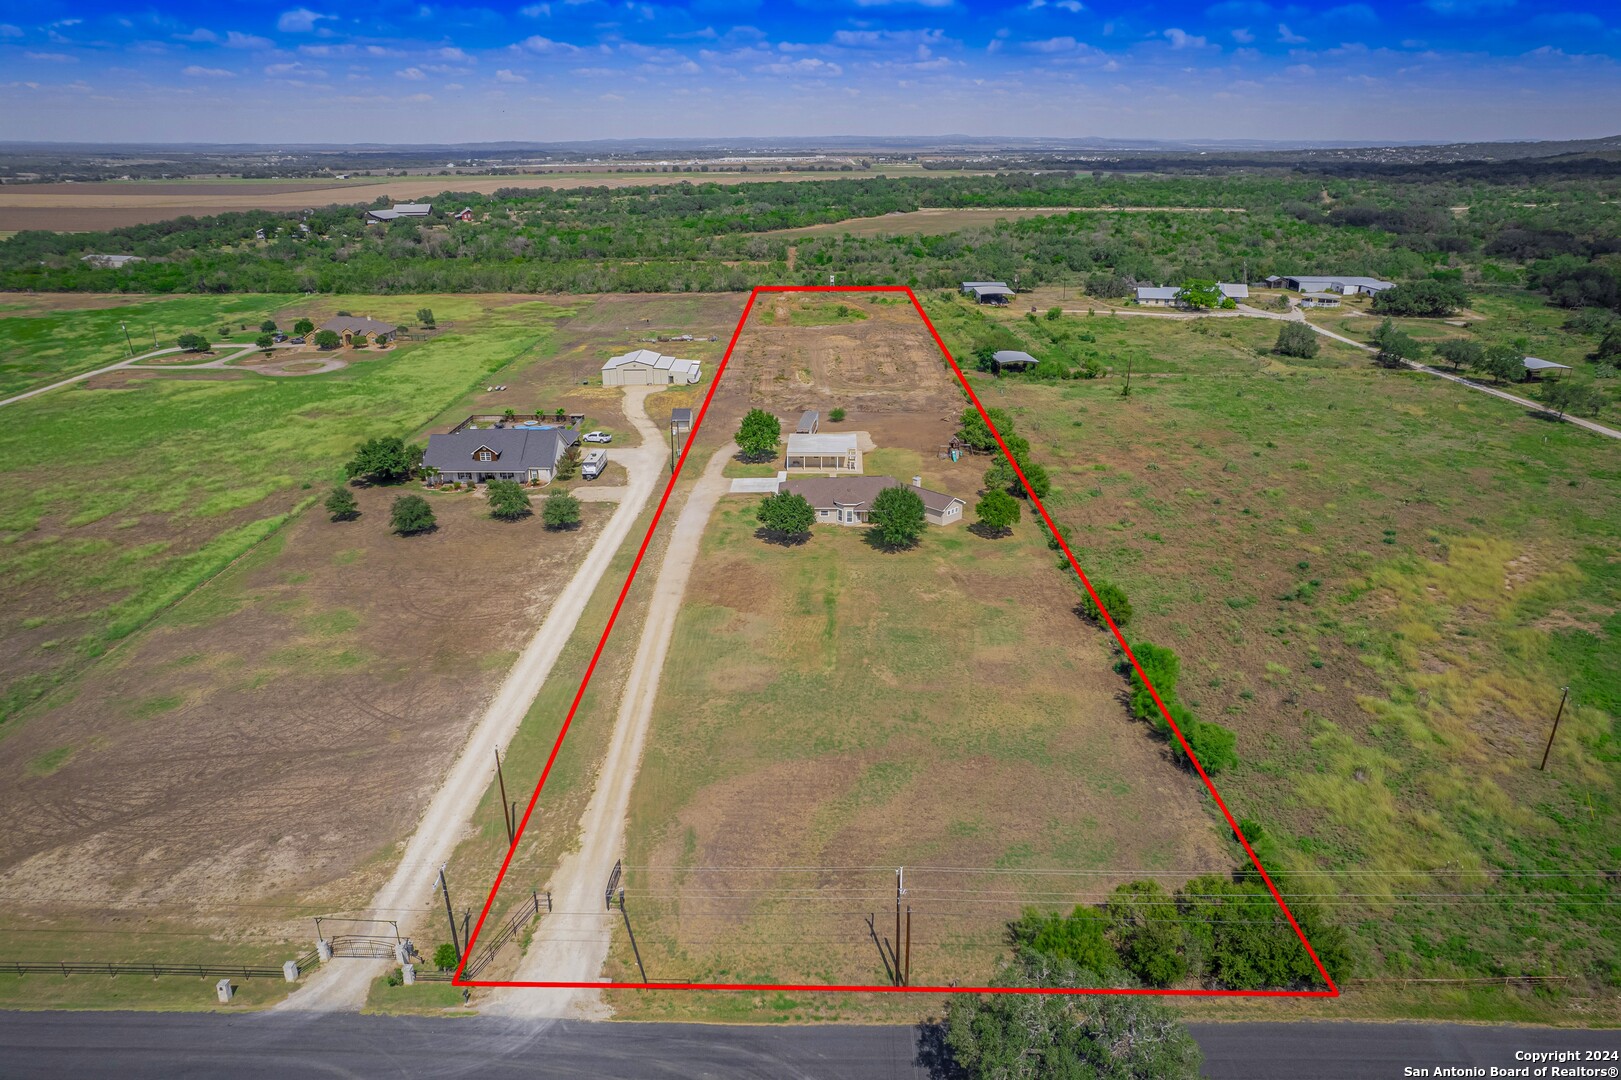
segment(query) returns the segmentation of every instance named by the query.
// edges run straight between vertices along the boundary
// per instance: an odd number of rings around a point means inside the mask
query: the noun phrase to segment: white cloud
[[[264,49],[271,48],[275,45],[271,40],[259,36],[241,33],[236,31],[228,31],[224,44],[230,48],[255,49]]]
[[[432,96],[426,93],[417,93],[403,98],[402,101],[406,103],[426,103],[434,100]]]
[[[38,61],[62,63],[68,63],[77,62],[76,58],[68,54],[49,52],[37,52],[29,51],[24,54],[27,59]]]
[[[206,78],[227,78],[234,77],[234,72],[224,69],[203,67],[196,65],[190,65],[182,69],[181,74],[189,77]]]
[[[528,81],[524,76],[520,75],[509,69],[501,69],[496,72],[494,77],[497,82],[509,84],[520,84]]]
[[[781,75],[806,75],[818,77],[836,77],[843,74],[843,69],[839,64],[813,57],[807,57],[792,61],[760,65],[753,68],[756,72]]]
[[[265,74],[274,77],[288,77],[295,76],[317,78],[325,77],[326,72],[320,69],[312,68],[296,61],[266,65],[263,70]]]
[[[1471,16],[1501,11],[1514,7],[1516,0],[1425,0],[1424,6],[1439,14]]]
[[[457,47],[445,47],[438,50],[437,54],[439,58],[446,60],[460,62],[472,62],[473,58],[463,50]]]
[[[1236,28],[1231,31],[1231,35],[1235,41],[1241,44],[1248,44],[1255,41],[1255,34],[1246,28]]]
[[[1194,48],[1201,48],[1208,45],[1207,39],[1202,36],[1190,35],[1180,28],[1172,27],[1163,31],[1163,36],[1169,40],[1173,49]]]
[[[416,67],[409,67],[395,72],[395,75],[400,78],[415,81],[426,80],[426,76],[423,71]]]
[[[577,46],[567,43],[556,41],[540,35],[533,35],[513,45],[511,49],[533,53],[539,55],[576,54],[581,51]]]
[[[314,30],[319,20],[336,20],[337,16],[321,14],[302,7],[282,13],[277,22],[277,28],[284,32],[308,33]]]
[[[199,43],[215,43],[220,40],[219,36],[210,29],[199,27],[187,33],[173,35],[178,40]]]
[[[614,77],[620,74],[615,69],[603,67],[584,67],[571,69],[571,74],[584,78],[595,78]]]
[[[549,17],[551,13],[551,8],[549,3],[538,3],[526,6],[519,9],[519,14],[529,18],[538,18]]]
[[[1304,77],[1316,75],[1316,69],[1310,65],[1302,63],[1303,64],[1290,65],[1284,69],[1285,74]]]
[[[23,32],[21,28],[11,24],[0,24],[0,38],[11,37],[18,37],[23,36]]]
[[[1279,41],[1285,44],[1302,44],[1306,42],[1306,38],[1294,33],[1286,24],[1279,22],[1278,27]]]
[[[1085,9],[1084,4],[1077,0],[1031,0],[1027,6],[1028,10],[1040,10],[1049,6],[1075,13],[1079,13]]]

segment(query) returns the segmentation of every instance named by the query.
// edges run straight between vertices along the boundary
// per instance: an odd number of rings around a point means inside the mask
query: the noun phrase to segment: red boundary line
[[[566,716],[500,870],[493,883],[453,978],[453,985],[471,987],[524,987],[570,989],[624,989],[827,992],[921,993],[1083,994],[1183,997],[1279,997],[1334,998],[1340,992],[1178,726],[1038,497],[1030,490],[1025,475],[909,286],[757,286],[752,290],[689,435]],[[1235,835],[1327,985],[1327,990],[1216,990],[1133,988],[1025,988],[999,987],[709,983],[673,982],[640,983],[596,981],[487,981],[462,979],[462,971],[482,930],[532,814],[674,488],[697,434],[757,298],[763,293],[783,292],[900,292],[909,299],[1046,524],[1152,698]]]

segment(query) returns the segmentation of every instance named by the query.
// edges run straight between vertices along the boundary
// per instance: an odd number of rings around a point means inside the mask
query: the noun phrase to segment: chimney
[[[912,479],[912,485],[915,487],[921,487],[921,476],[914,476]]]

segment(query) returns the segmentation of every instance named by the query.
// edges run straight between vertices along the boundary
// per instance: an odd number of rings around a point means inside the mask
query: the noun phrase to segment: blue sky
[[[496,5],[378,2],[88,3],[0,1],[0,139],[257,142],[445,142],[675,136],[889,134],[1452,140],[1589,137],[1621,133],[1621,0],[1429,0],[1298,4],[1243,0],[1198,4],[1108,0],[1026,0],[993,4],[955,0],[687,0],[681,3],[562,0]]]

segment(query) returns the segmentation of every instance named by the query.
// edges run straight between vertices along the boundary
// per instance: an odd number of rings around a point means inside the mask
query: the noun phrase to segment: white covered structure
[[[858,435],[854,433],[821,433],[811,434],[793,433],[788,436],[784,468],[788,471],[811,471],[831,473],[860,473],[864,470]]]
[[[699,382],[701,370],[697,361],[668,356],[649,349],[640,349],[609,359],[602,367],[602,381],[604,386],[692,384]]]

